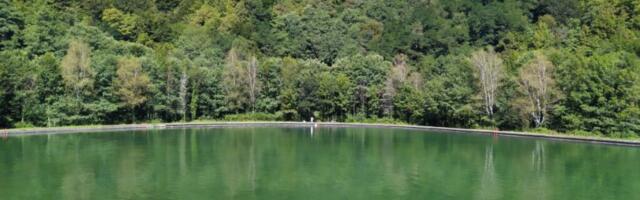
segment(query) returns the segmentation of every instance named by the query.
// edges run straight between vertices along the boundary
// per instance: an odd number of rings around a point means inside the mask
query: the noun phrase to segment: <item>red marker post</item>
[[[493,139],[493,143],[496,144],[498,140],[499,130],[498,128],[495,128],[492,133]]]

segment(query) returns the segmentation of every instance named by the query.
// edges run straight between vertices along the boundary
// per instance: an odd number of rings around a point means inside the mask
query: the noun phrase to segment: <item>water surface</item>
[[[365,200],[386,199],[640,199],[640,148],[624,147],[518,138],[496,137],[484,135],[431,133],[415,130],[372,128],[321,128],[312,131],[307,128],[250,128],[162,130],[12,137],[0,142],[0,199],[278,199],[361,199]]]

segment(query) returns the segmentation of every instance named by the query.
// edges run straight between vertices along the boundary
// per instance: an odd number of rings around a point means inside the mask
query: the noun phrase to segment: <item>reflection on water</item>
[[[542,174],[542,173],[544,169],[544,160],[545,156],[544,147],[544,143],[540,141],[536,141],[534,150],[532,152],[532,167],[537,173]]]
[[[549,190],[551,190],[546,187],[551,183],[546,182],[548,181],[546,177],[547,175],[545,172],[545,143],[541,141],[536,141],[533,149],[531,152],[531,173],[535,174],[535,178],[529,181],[530,189],[530,193],[527,195],[533,199],[548,199],[547,192]]]
[[[640,165],[640,149],[585,144],[563,143],[516,138],[494,138],[490,136],[424,133],[418,131],[386,129],[307,127],[282,129],[278,128],[204,129],[39,136],[12,138],[0,144],[0,199],[289,199],[609,199],[639,199],[640,177],[636,167]]]
[[[494,153],[494,143],[489,143],[485,148],[484,162],[484,166],[481,177],[477,193],[477,199],[498,199],[501,194],[500,190],[500,186],[496,176],[495,168]]]

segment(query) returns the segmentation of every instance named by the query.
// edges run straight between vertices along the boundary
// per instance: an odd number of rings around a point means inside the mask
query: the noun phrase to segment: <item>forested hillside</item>
[[[456,127],[496,127],[515,130],[545,128],[563,132],[602,134],[612,136],[637,136],[640,131],[640,1],[632,0],[284,0],[0,0],[0,127],[52,126],[160,121],[167,122],[204,119],[235,119],[243,117],[279,120],[307,120],[312,116],[321,121],[383,121],[396,120],[416,124]]]

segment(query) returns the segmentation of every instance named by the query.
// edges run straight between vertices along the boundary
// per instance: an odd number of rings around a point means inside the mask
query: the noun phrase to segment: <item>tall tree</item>
[[[183,64],[179,82],[178,94],[179,98],[179,102],[178,111],[182,116],[182,120],[185,121],[187,116],[187,100],[188,102],[187,96],[188,88],[189,76],[187,72],[190,63],[186,62],[185,62],[181,64]]]
[[[548,112],[557,99],[559,93],[556,88],[554,74],[555,66],[541,53],[536,51],[534,59],[521,68],[519,72],[520,86],[522,90],[526,95],[528,102],[526,111],[528,111],[533,119],[536,127],[541,127],[546,121]]]
[[[393,108],[394,98],[397,93],[398,89],[403,85],[407,78],[408,73],[407,62],[407,56],[403,54],[398,54],[400,55],[396,55],[393,61],[393,65],[385,83],[384,91],[382,99],[383,113],[388,116],[392,116],[394,112]]]
[[[355,101],[356,103],[352,105],[352,109],[353,113],[367,114],[367,111],[371,111],[377,113],[377,108],[368,103],[378,96],[377,95],[378,88],[382,89],[388,73],[391,67],[392,63],[384,60],[382,56],[376,54],[364,55],[357,55],[347,57],[337,60],[333,67],[337,71],[345,73],[354,84],[353,92]],[[381,94],[383,90],[379,90]]]
[[[116,31],[116,36],[120,37],[124,39],[135,39],[135,38],[140,30],[141,26],[140,25],[140,19],[137,15],[133,14],[128,14],[116,8],[105,9],[102,13],[102,20],[108,24],[112,29]]]
[[[90,91],[93,86],[95,73],[91,65],[90,55],[91,49],[88,44],[78,40],[73,40],[69,43],[69,47],[67,53],[63,58],[60,65],[61,69],[61,73],[66,86],[70,89],[77,99],[80,99],[81,95]]]
[[[117,93],[120,97],[123,102],[124,106],[131,109],[135,111],[135,108],[144,103],[148,99],[147,94],[149,90],[151,83],[149,76],[143,71],[139,58],[129,57],[125,57],[118,60],[117,69],[117,81],[115,84],[117,87]],[[131,113],[135,122],[136,113]]]
[[[498,93],[498,89],[500,82],[504,75],[503,72],[503,61],[493,49],[487,50],[479,50],[473,53],[469,59],[474,67],[476,73],[475,74],[477,78],[477,83],[480,90],[480,96],[482,97],[484,110],[489,117],[493,117],[494,113],[494,109],[496,104],[496,97]]]
[[[19,12],[18,12],[10,1],[6,0],[0,0],[0,50],[2,50],[9,47],[13,47],[17,44],[17,40],[20,35],[19,33],[24,24],[24,20]]]
[[[231,109],[238,112],[242,107],[246,106],[250,107],[251,111],[254,111],[255,107],[256,97],[259,95],[261,82],[258,78],[258,62],[256,56],[246,54],[235,48],[232,48],[228,54],[226,64],[223,73],[223,81],[227,95],[227,99],[231,105]]]

